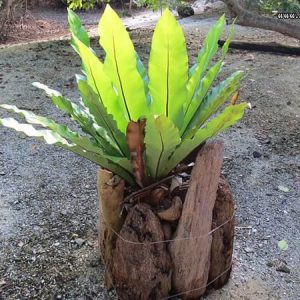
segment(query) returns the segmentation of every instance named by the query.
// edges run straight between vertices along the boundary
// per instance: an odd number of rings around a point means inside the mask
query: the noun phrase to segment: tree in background
[[[27,1],[19,0],[0,0],[0,40],[4,39],[10,26],[14,21],[14,14],[17,6],[22,6],[23,4],[27,5]]]
[[[300,11],[300,0],[244,0],[244,4],[247,9],[258,11],[269,14],[280,12],[296,13]]]
[[[269,30],[274,31],[296,38],[300,40],[300,25],[286,21],[276,17],[272,17],[266,16],[258,12],[252,11],[247,7],[248,0],[220,0],[226,4],[232,15],[232,17],[237,17],[237,22],[235,23],[245,26],[255,27]],[[255,1],[260,9],[264,12],[268,12],[277,11],[280,13],[291,13],[290,18],[294,18],[293,17],[292,13],[300,13],[300,5],[299,0],[280,0],[282,1],[274,0],[254,0],[249,2]]]
[[[175,9],[181,1],[179,0],[138,0],[137,2],[139,6],[145,6],[153,10],[158,10],[162,11],[162,9],[167,7],[170,9]]]
[[[24,24],[27,19],[34,19],[30,14],[28,9],[38,6],[56,6],[61,5],[65,1],[65,5],[67,0],[4,0],[0,0],[0,40],[5,40],[9,32],[11,31],[12,27],[18,23]]]
[[[131,13],[133,3],[140,7],[147,7],[155,11],[158,10],[162,11],[163,8],[175,9],[184,2],[180,0],[129,0],[125,1],[121,0],[115,0],[114,3],[119,3],[124,4],[124,2],[128,2],[129,4],[129,10]],[[74,10],[79,9],[83,9],[88,10],[94,8],[95,5],[97,5],[109,2],[113,2],[109,0],[61,0],[63,1],[72,9]]]
[[[63,0],[70,8],[74,10],[77,9],[83,9],[88,10],[94,8],[94,6],[98,4],[99,5],[103,3],[109,2],[110,1],[102,0]]]

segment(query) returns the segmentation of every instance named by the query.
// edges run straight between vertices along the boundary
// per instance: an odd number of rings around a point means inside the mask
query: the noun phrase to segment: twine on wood
[[[207,234],[199,236],[173,239],[150,242],[143,243],[145,242],[136,242],[128,240],[124,238],[112,228],[109,224],[105,219],[102,213],[100,212],[101,217],[102,217],[105,224],[114,234],[124,242],[135,245],[143,245],[143,246],[156,244],[172,242],[191,240],[200,239],[206,237],[210,235],[224,226],[231,221],[232,221],[235,216],[235,214],[234,214],[227,220],[226,221],[210,231]],[[181,296],[185,294],[206,288],[212,284],[217,280],[228,272],[232,267],[232,261],[231,261],[229,266],[225,270],[204,286],[192,289],[179,293],[163,298],[162,300],[172,299],[173,298]],[[107,269],[106,265],[105,260],[101,259],[103,260],[105,269]],[[115,286],[113,282],[112,284],[115,290]]]
[[[181,296],[185,294],[206,288],[212,284],[217,280],[224,275],[232,268],[233,262],[231,261],[229,266],[225,270],[204,286],[188,290],[185,291],[180,293],[174,294],[170,296],[161,299],[164,300],[170,299]],[[215,228],[216,230],[223,226],[232,219],[233,218],[231,218],[221,225]],[[108,269],[104,259],[101,260],[105,263],[104,264],[105,271]],[[114,282],[112,282],[112,285],[115,290],[116,290],[116,288]],[[123,241],[127,242],[127,240],[120,237]],[[213,232],[213,231],[209,233],[208,234],[208,235]],[[146,244],[151,244],[149,243],[143,243]],[[129,241],[129,242],[133,243],[134,242]],[[172,241],[177,241],[175,240],[174,240]]]
[[[162,300],[171,299],[175,297],[181,296],[185,294],[206,288],[213,283],[218,279],[224,275],[231,269],[232,265],[232,260],[228,268],[220,274],[215,278],[205,285],[201,287],[196,288],[179,293],[163,298]]]
[[[181,296],[185,294],[206,288],[212,284],[217,280],[224,275],[231,269],[233,264],[231,260],[229,267],[208,283],[205,285],[201,287],[196,288],[185,291],[180,293],[174,294],[170,296],[161,299],[164,300],[170,299]],[[107,268],[106,264],[104,261],[104,266],[106,272]],[[113,282],[112,285],[115,290],[116,290],[115,284]]]
[[[210,231],[206,234],[198,236],[193,236],[180,238],[164,240],[149,242],[137,242],[128,240],[122,237],[119,233],[115,231],[105,219],[102,213],[100,212],[101,217],[102,217],[104,222],[108,229],[109,229],[119,238],[124,242],[127,243],[135,245],[149,245],[165,243],[181,241],[192,240],[201,239],[206,237],[210,235],[221,228],[225,225],[231,221],[232,221],[235,216],[235,214],[234,214],[227,220],[226,221]]]

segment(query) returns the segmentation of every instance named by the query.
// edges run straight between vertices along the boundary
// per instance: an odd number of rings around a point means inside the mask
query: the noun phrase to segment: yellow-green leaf
[[[117,14],[107,5],[99,24],[100,44],[105,51],[106,55],[104,65],[106,74],[109,76],[118,92],[127,119],[130,120],[137,121],[140,117],[145,115],[148,113],[149,109],[145,92],[144,81],[137,67],[137,58],[135,50],[129,35]]]
[[[282,240],[278,242],[278,246],[280,249],[280,250],[284,251],[288,250],[288,243],[284,240]]]
[[[83,70],[86,76],[88,84],[91,86],[95,93],[97,93],[104,106],[107,108],[108,113],[113,115],[117,123],[118,127],[122,132],[126,132],[126,130],[128,119],[126,118],[125,109],[122,105],[121,101],[113,87],[112,81],[107,75],[104,70],[104,65],[97,57],[93,51],[83,43],[73,34],[73,42],[76,46],[76,48],[82,60]]]
[[[224,27],[225,23],[225,17],[223,14],[216,23],[209,31],[204,41],[203,47],[200,51],[197,58],[197,62],[193,66],[190,71],[190,75],[187,86],[188,94],[188,101],[193,98],[193,96],[200,82],[200,81],[208,67],[213,57],[216,53],[218,49],[218,41],[220,37]]]
[[[65,126],[55,123],[54,121],[44,117],[38,116],[31,112],[21,110],[14,106],[3,104],[1,107],[15,112],[25,117],[27,122],[49,128],[47,129],[42,129],[38,130],[30,124],[24,124],[19,122],[12,118],[8,118],[0,119],[0,124],[8,128],[21,132],[30,137],[34,137],[42,140],[48,144],[52,144],[66,149],[90,160],[122,177],[131,184],[134,185],[134,181],[131,175],[132,171],[132,167],[128,158],[110,156],[102,153],[101,149],[96,147],[88,138],[82,137]]]
[[[74,36],[75,36],[84,44],[88,47],[90,47],[90,40],[88,34],[82,25],[80,18],[70,9],[68,9],[68,21],[70,30]],[[70,42],[73,43],[73,41]]]
[[[149,88],[152,98],[152,102],[151,111],[157,115],[165,115],[180,129],[183,122],[183,106],[186,100],[187,94],[186,85],[188,78],[188,58],[184,35],[182,30],[175,18],[167,8],[156,25],[153,36],[149,61]]]
[[[196,133],[193,138],[186,139],[178,146],[169,160],[165,167],[164,173],[167,174],[174,168],[191,152],[198,146],[208,139],[216,135],[227,128],[235,124],[239,120],[241,119],[244,114],[244,112],[248,105],[247,103],[243,103],[236,105],[230,105],[224,109],[224,111],[207,123],[205,127],[198,129]]]
[[[192,137],[197,130],[208,120],[210,116],[216,112],[221,105],[225,103],[228,99],[240,86],[240,81],[243,75],[243,72],[237,71],[223,81],[217,86],[212,89],[205,97],[201,102],[197,109],[194,113],[192,118],[190,120],[185,131],[182,135],[184,138],[188,138]]]
[[[125,134],[121,132],[118,128],[116,123],[112,116],[107,113],[107,111],[99,97],[88,84],[84,78],[77,76],[77,80],[78,88],[81,94],[83,103],[88,110],[91,115],[93,116],[95,121],[99,126],[104,128],[109,136],[114,142],[120,152],[124,156],[129,157],[129,153]]]
[[[145,129],[146,133],[145,137],[146,151],[146,163],[147,169],[153,179],[156,179],[164,176],[163,170],[168,161],[169,158],[175,149],[177,145],[179,145],[181,141],[178,130],[174,124],[165,116],[160,116],[156,118],[152,116],[149,116],[146,125]]]

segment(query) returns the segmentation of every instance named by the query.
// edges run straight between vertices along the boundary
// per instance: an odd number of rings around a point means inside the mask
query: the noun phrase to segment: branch
[[[238,18],[237,23],[244,26],[255,27],[264,29],[278,32],[300,40],[300,26],[295,24],[290,23],[282,20],[276,19],[269,17],[257,15],[253,13],[241,6],[238,0],[222,0],[227,6],[232,13]]]

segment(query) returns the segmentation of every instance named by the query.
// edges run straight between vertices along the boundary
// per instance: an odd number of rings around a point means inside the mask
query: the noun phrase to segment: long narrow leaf
[[[149,92],[149,79],[147,71],[145,67],[138,54],[136,52],[137,69],[139,73],[143,80],[144,84],[144,89],[146,97],[148,107],[152,106],[151,105],[151,96]]]
[[[34,114],[33,112],[20,109],[13,105],[2,104],[0,107],[1,108],[11,111],[20,115],[25,118],[28,123],[36,125],[40,125],[46,128],[51,130],[56,133],[60,136],[67,140],[71,140],[74,144],[78,145],[88,151],[99,152],[99,147],[98,149],[96,144],[91,140],[89,138],[80,136],[79,134],[72,131],[65,125],[58,124],[54,121],[48,118]]]
[[[109,136],[104,128],[97,126],[93,119],[84,111],[77,105],[73,103],[64,97],[58,92],[50,88],[43,84],[34,82],[33,85],[38,88],[44,90],[48,96],[52,99],[52,101],[57,107],[71,116],[71,118],[79,124],[83,131],[93,136],[98,143],[102,150],[114,156],[119,156],[120,154],[118,147],[114,142]]]
[[[100,155],[105,158],[119,165],[123,168],[130,172],[132,171],[132,167],[130,163],[130,160],[124,157],[116,157],[105,153],[94,143],[89,138],[81,136],[77,133],[70,130],[67,126],[59,124],[52,120],[48,118],[41,116],[36,115],[32,112],[20,109],[12,105],[2,104],[0,107],[1,108],[14,112],[25,118],[28,123],[36,125],[40,125],[46,128],[51,130],[63,138],[68,142],[70,142],[74,145],[81,147],[83,150]]]
[[[208,67],[213,57],[216,53],[218,49],[218,41],[220,37],[224,27],[225,23],[225,17],[223,14],[217,22],[210,30],[205,38],[203,47],[198,54],[197,61],[190,71],[190,75],[187,86],[188,94],[188,99],[192,99],[200,81]]]
[[[230,77],[223,81],[217,86],[212,89],[203,100],[196,111],[191,119],[183,136],[185,138],[192,137],[199,127],[201,127],[210,116],[215,113],[220,106],[240,87],[240,81],[244,72],[238,71],[233,73]]]
[[[44,129],[42,130],[36,130],[32,125],[19,123],[19,122],[12,118],[2,118],[4,119],[0,119],[0,124],[6,127],[16,130],[16,131],[21,132],[30,137],[34,137],[39,138],[43,140],[48,144],[52,145],[53,144],[57,144],[61,145],[72,146],[72,145],[68,143],[66,139],[62,138],[59,134],[56,133],[51,130]]]
[[[90,47],[90,39],[87,32],[86,31],[82,25],[81,21],[77,14],[76,14],[70,9],[68,9],[68,21],[70,30],[74,36],[75,36],[84,44],[88,47]],[[71,41],[71,43],[76,49],[76,43],[73,42],[75,41]]]
[[[207,93],[213,82],[216,76],[219,72],[221,68],[222,64],[222,60],[220,60],[208,71],[206,75],[201,81],[198,90],[192,100],[188,103],[184,117],[184,123],[181,129],[181,135],[185,132],[186,128],[191,121],[192,118],[198,108],[201,104],[203,99]]]
[[[193,138],[184,140],[180,145],[174,152],[170,159],[167,163],[164,169],[163,176],[167,175],[173,169],[191,152],[198,146],[204,142],[208,139],[218,134],[227,128],[235,124],[239,120],[243,117],[245,110],[249,104],[245,103],[242,103],[237,105],[231,105],[225,108],[223,112],[213,119],[207,123],[205,127],[199,129],[196,133]]]
[[[78,52],[82,60],[83,70],[86,76],[88,83],[94,91],[98,95],[100,100],[107,109],[108,113],[114,116],[114,118],[116,121],[119,129],[124,133],[126,132],[127,123],[129,119],[127,117],[125,108],[121,101],[120,96],[116,92],[114,88],[111,80],[105,72],[103,63],[99,60],[91,48],[88,47],[77,38],[73,32],[73,39],[72,39],[75,50]]]
[[[162,171],[167,163],[169,158],[175,149],[177,145],[179,145],[181,141],[178,130],[174,124],[165,116],[160,116],[156,118],[152,116],[147,119],[145,131],[146,131],[145,139],[146,151],[146,159],[147,169],[154,180],[163,176]]]
[[[97,57],[93,50],[90,47],[90,43],[88,35],[86,31],[82,25],[80,19],[73,11],[69,9],[68,12],[68,16],[69,24],[72,36],[71,44],[77,53],[81,56],[82,62],[83,71],[87,77],[87,82],[93,89],[97,93],[100,100],[107,108],[110,114],[114,115],[116,119],[119,119],[118,124],[119,128],[125,132],[127,123],[124,117],[121,105],[118,101],[117,95],[113,89],[112,83],[103,70],[103,65]]]
[[[106,72],[113,82],[122,101],[123,109],[125,108],[126,116],[128,120],[137,121],[141,116],[145,116],[149,110],[146,97],[143,79],[137,68],[137,59],[135,50],[129,35],[117,14],[107,5],[99,24],[100,44],[103,48],[105,50],[106,56],[104,64]]]
[[[188,125],[199,106],[206,95],[212,84],[221,70],[224,60],[229,48],[229,45],[234,35],[234,24],[232,24],[230,28],[230,32],[228,37],[225,42],[222,48],[222,53],[221,57],[218,62],[211,67],[202,79],[204,72],[199,74],[201,81],[191,88],[194,88],[193,93],[189,92],[187,102],[184,111],[185,111],[184,116],[184,122],[183,126],[181,130],[181,135],[186,130],[186,126]],[[220,36],[221,31],[217,33],[219,34],[215,34],[215,38]],[[191,85],[187,87],[190,92]],[[218,41],[214,39],[214,45]],[[195,76],[191,81],[196,80]],[[217,25],[215,31],[217,31],[218,27]],[[193,84],[190,81],[189,84]],[[214,50],[212,53],[215,54]]]
[[[112,117],[112,116],[108,114],[106,109],[101,101],[98,96],[88,84],[84,78],[78,76],[77,79],[78,88],[81,94],[84,105],[87,107],[90,113],[94,118],[97,124],[105,129],[110,137],[118,147],[123,156],[125,156],[129,158],[129,154],[128,147],[126,143],[126,138],[125,134],[121,132],[118,128],[116,123]]]
[[[188,58],[184,35],[182,30],[175,18],[168,9],[166,9],[156,26],[153,36],[149,61],[149,87],[152,98],[152,112],[157,115],[165,115],[180,129],[183,122],[183,106],[186,100],[187,94],[186,86],[188,79]]]
[[[88,159],[120,176],[126,180],[130,185],[136,185],[130,173],[121,167],[114,163],[108,160],[100,155],[93,152],[90,152],[79,146],[74,144],[69,143],[57,133],[51,130],[47,129],[37,130],[32,125],[20,123],[12,118],[4,118],[0,120],[0,124],[8,128],[10,128],[23,133],[28,136],[37,138],[47,143],[47,144],[56,145]]]

